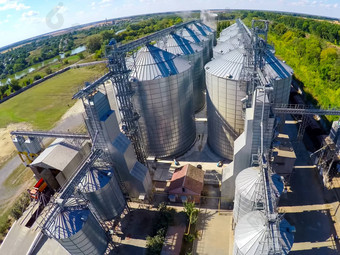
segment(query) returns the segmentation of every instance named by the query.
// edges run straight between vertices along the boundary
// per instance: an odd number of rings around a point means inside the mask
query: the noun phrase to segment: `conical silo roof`
[[[229,52],[218,58],[213,60],[205,65],[205,71],[215,76],[221,77],[223,78],[235,80],[239,80],[241,73],[242,70],[244,66],[244,61],[247,57],[245,49],[239,48]]]
[[[225,35],[232,32],[232,31],[240,29],[239,28],[237,23],[235,23],[233,24],[228,27],[224,29],[220,32],[220,36]]]
[[[227,53],[235,49],[240,48],[244,48],[244,44],[243,37],[241,34],[237,34],[237,35],[224,42],[222,42],[216,45],[213,50],[215,58],[217,54],[219,56]]]
[[[137,52],[136,56],[133,60],[133,62],[130,66],[131,70],[130,77],[137,80],[141,81],[145,81],[163,78],[178,74],[188,70],[191,66],[187,61],[179,58],[175,55],[151,45],[146,45]]]
[[[194,53],[202,51],[203,49],[202,47],[176,34],[171,34],[167,36],[166,35],[165,39],[158,41],[155,46],[159,48],[167,51],[175,55],[187,55],[194,54]]]
[[[264,67],[264,71],[267,75],[269,77],[273,79],[285,79],[291,77],[293,74],[293,69],[275,57],[273,53],[271,51],[267,51],[265,55],[265,59],[266,63]]]
[[[82,209],[75,207],[70,207],[63,209],[63,211],[58,214],[55,219],[52,227],[54,231],[53,232],[53,236],[58,239],[63,239],[68,238],[74,235],[82,229],[90,212],[88,209]]]
[[[102,188],[110,181],[114,173],[110,170],[99,170],[95,168],[91,168],[86,174],[79,185],[79,188],[80,186],[82,192],[87,192],[85,193],[93,192]]]
[[[210,39],[206,36],[204,36],[196,31],[195,31],[189,27],[186,27],[178,31],[177,34],[178,34],[183,37],[187,39],[192,42],[196,43],[200,43],[206,41],[207,41]]]
[[[288,254],[294,242],[294,235],[290,232],[291,226],[285,219],[281,219],[275,214],[273,218],[278,222],[270,222],[266,215],[260,211],[253,211],[242,217],[236,226],[235,231],[235,236],[234,255],[252,255],[257,254],[261,255],[270,254]]]

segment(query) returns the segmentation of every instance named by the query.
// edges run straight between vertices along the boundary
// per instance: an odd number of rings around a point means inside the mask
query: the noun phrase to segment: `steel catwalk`
[[[191,146],[195,140],[196,134],[194,118],[193,99],[192,68],[188,62],[170,53],[151,45],[147,45],[140,50],[130,64],[131,72],[130,77],[131,83],[135,92],[133,99],[137,111],[141,117],[139,121],[140,128],[144,143],[145,141],[148,155],[162,158],[167,157],[174,157],[185,153]]]

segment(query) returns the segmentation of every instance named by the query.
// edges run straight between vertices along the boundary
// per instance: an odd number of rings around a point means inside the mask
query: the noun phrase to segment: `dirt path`
[[[21,163],[19,156],[14,156],[16,152],[15,147],[12,142],[10,134],[11,131],[20,129],[21,130],[32,130],[32,126],[26,123],[19,123],[17,124],[12,124],[5,128],[0,129],[0,164],[6,162],[0,169],[0,206],[6,203],[10,200],[14,200],[21,192],[28,188],[31,183],[27,181],[20,186],[15,188],[10,188],[4,187],[3,183],[10,175]],[[55,131],[61,131],[65,132],[70,131],[74,131],[78,129],[84,125],[83,119],[83,115],[84,109],[81,101],[79,99],[75,105],[70,108],[62,117],[52,130]],[[47,143],[52,140],[45,139],[43,143]],[[14,157],[11,159],[9,158]]]

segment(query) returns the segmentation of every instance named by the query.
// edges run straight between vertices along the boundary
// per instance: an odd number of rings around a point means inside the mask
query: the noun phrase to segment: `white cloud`
[[[0,0],[0,11],[11,10],[9,9],[14,9],[18,11],[26,9],[28,9],[31,7],[17,1],[1,0]]]
[[[39,16],[39,12],[31,10],[31,11],[26,12],[22,13],[21,18],[20,20],[28,24],[44,22],[45,19]]]
[[[31,10],[22,14],[22,17],[25,18],[36,16],[40,13],[39,12]]]

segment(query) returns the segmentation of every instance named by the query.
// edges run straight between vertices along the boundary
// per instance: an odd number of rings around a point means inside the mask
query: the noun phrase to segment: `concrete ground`
[[[336,235],[334,225],[331,219],[330,210],[331,206],[325,202],[333,199],[331,194],[324,189],[318,173],[314,165],[311,163],[309,155],[310,155],[303,143],[296,140],[297,126],[287,118],[285,129],[285,133],[289,135],[292,142],[297,157],[293,173],[290,182],[287,193],[281,196],[279,204],[279,211],[285,213],[285,217],[296,229],[294,244],[290,253],[293,255],[328,255],[339,254],[334,240]],[[305,139],[309,139],[307,136]]]
[[[232,212],[219,212],[215,210],[207,209],[201,209],[199,217],[197,227],[200,237],[194,241],[193,250],[193,254],[200,255],[212,255],[227,254],[231,255],[233,250],[233,244],[232,217]]]

